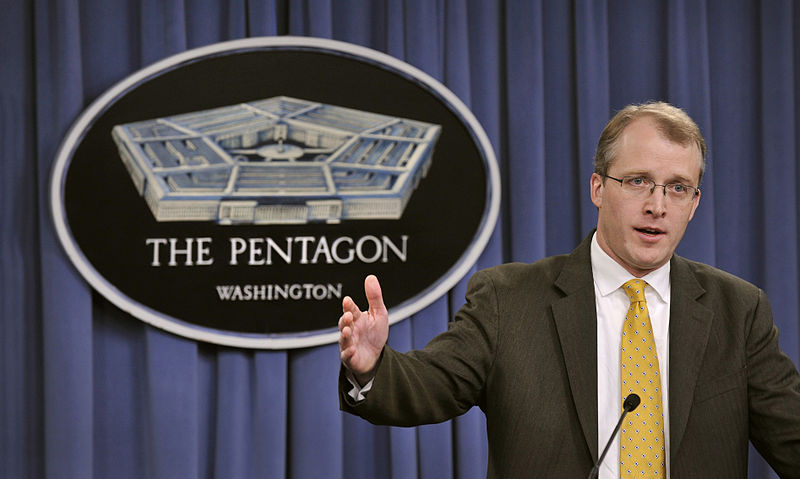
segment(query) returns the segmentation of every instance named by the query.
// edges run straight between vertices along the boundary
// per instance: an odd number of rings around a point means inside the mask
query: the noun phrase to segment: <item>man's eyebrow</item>
[[[673,176],[663,184],[670,184],[679,183],[687,185],[693,185],[694,181],[690,178],[678,174]],[[635,177],[643,177],[651,180],[655,182],[653,175],[646,171],[634,171],[630,172],[622,173],[622,177],[632,176]]]
[[[648,172],[640,171],[634,171],[630,172],[626,172],[621,175],[623,177],[627,177],[631,176],[636,177],[644,177],[650,179],[652,179],[652,174],[651,176]]]
[[[670,180],[666,182],[667,184],[676,183],[680,183],[688,185],[691,185],[695,183],[692,179],[679,175],[675,175],[672,180]]]

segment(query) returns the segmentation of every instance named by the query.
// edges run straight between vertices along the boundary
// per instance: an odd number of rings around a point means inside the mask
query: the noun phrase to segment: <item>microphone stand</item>
[[[623,406],[623,411],[601,455],[591,471],[588,479],[597,479],[599,471],[599,466],[600,466],[621,426],[621,424],[628,412],[632,411],[640,404],[640,397],[634,393],[631,393],[625,400]]]

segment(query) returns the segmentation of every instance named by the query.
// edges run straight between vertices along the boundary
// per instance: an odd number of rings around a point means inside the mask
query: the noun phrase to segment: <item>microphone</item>
[[[626,415],[637,408],[641,400],[637,394],[631,393],[626,398],[623,403],[623,411],[618,422],[609,439],[601,455],[591,471],[588,479],[595,479],[598,477],[599,467],[601,464]]]

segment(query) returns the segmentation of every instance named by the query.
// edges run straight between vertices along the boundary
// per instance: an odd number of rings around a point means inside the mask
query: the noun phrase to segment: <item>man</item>
[[[588,476],[620,417],[623,401],[635,392],[642,404],[628,415],[600,470],[600,478],[653,477],[746,478],[749,439],[783,478],[800,478],[800,373],[779,347],[768,300],[760,289],[720,270],[673,255],[699,203],[706,148],[698,127],[682,110],[661,102],[629,106],[613,117],[600,136],[589,195],[598,210],[597,229],[570,254],[543,259],[533,264],[506,264],[478,272],[470,280],[466,301],[449,330],[433,339],[423,350],[400,354],[387,346],[388,317],[378,281],[373,275],[364,280],[369,309],[363,312],[347,297],[339,323],[342,370],[340,381],[340,407],[376,423],[407,426],[448,420],[477,405],[486,413],[489,445],[488,478]]]

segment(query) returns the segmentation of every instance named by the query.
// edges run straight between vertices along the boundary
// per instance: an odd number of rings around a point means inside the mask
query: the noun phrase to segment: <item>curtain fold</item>
[[[145,427],[146,458],[149,477],[197,477],[200,465],[199,428],[204,425],[199,420],[198,402],[207,398],[199,393],[198,344],[153,328],[147,328],[144,332],[144,392],[143,404]],[[224,413],[216,404],[211,417],[205,418],[211,428],[216,415]],[[219,433],[212,429],[209,434]]]
[[[507,150],[500,152],[506,158],[508,171],[520,172],[509,176],[505,191],[508,205],[515,205],[508,213],[508,232],[511,256],[520,261],[531,261],[546,255],[546,237],[539,233],[546,230],[546,196],[549,188],[545,169],[546,159],[546,125],[540,119],[544,118],[545,103],[542,2],[512,2],[506,5],[504,29],[506,33],[504,40],[505,73],[501,84],[505,87],[505,131],[507,136],[501,144],[507,145]]]
[[[112,477],[123,463],[129,471],[121,477],[146,477],[146,448],[148,444],[146,428],[142,427],[150,420],[142,405],[148,402],[147,392],[143,386],[144,370],[144,345],[138,340],[143,334],[143,325],[129,321],[129,316],[98,296],[94,304],[93,344],[94,383],[103,386],[94,388],[93,433],[93,444],[103,444],[103,454],[95,454],[94,477]]]
[[[252,394],[253,414],[250,426],[253,444],[253,474],[249,477],[287,477],[286,461],[288,448],[286,438],[288,434],[288,353],[281,351],[255,352],[254,366],[251,379],[253,386]]]
[[[345,445],[342,441],[343,433],[343,415],[338,412],[338,402],[335,393],[338,382],[339,363],[338,345],[334,344],[315,348],[290,352],[289,371],[289,395],[287,399],[288,419],[288,471],[291,477],[329,477],[333,479],[344,477],[345,460],[352,460],[353,456],[345,453]]]
[[[761,153],[758,146],[762,140],[759,126],[762,115],[758,100],[760,79],[753,73],[760,61],[760,24],[751,20],[759,17],[758,7],[754,2],[740,1],[730,3],[716,1],[709,3],[709,15],[715,20],[709,24],[711,80],[714,86],[710,109],[713,122],[704,131],[714,139],[714,143],[709,145],[710,159],[702,189],[702,207],[722,205],[714,210],[716,238],[713,260],[719,267],[763,286],[762,265],[766,265],[766,261],[755,261],[740,251],[763,251],[762,234],[741,234],[741,225],[745,224],[760,231],[766,226],[754,200],[763,196]],[[711,184],[719,186],[713,193],[709,188]]]
[[[84,107],[83,55],[81,50],[79,5],[77,1],[36,2],[34,12],[34,43],[33,68],[36,85],[34,101],[35,107],[35,125],[28,125],[36,134],[36,156],[26,160],[37,162],[38,208],[40,261],[43,359],[43,446],[41,459],[48,477],[91,477],[94,457],[93,438],[93,411],[92,310],[90,289],[80,278],[63,253],[56,239],[49,212],[49,172],[58,142]]]
[[[667,90],[668,100],[683,107],[697,123],[703,132],[711,132],[710,104],[709,57],[707,30],[704,26],[708,24],[706,1],[690,2],[680,0],[676,0],[669,3],[668,11],[667,44],[672,46],[667,57],[668,81]],[[715,233],[713,219],[716,209],[712,203],[714,196],[714,181],[701,184],[701,199],[704,207],[698,210],[680,246],[678,253],[692,258],[714,258]],[[708,168],[713,167],[714,153],[712,149],[707,156]],[[707,144],[713,144],[711,133],[704,133]]]
[[[609,51],[608,14],[608,5],[603,2],[597,2],[590,0],[575,0],[574,5],[574,31],[576,59],[576,89],[574,95],[576,99],[575,111],[577,127],[578,167],[576,172],[579,179],[588,178],[593,171],[593,158],[598,134],[611,116],[610,93]],[[596,225],[597,219],[596,209],[590,200],[589,193],[578,196],[579,213],[581,232],[589,231]],[[588,191],[588,180],[584,180],[583,186],[584,191]]]
[[[581,148],[578,142],[577,110],[578,100],[576,93],[578,88],[574,8],[570,2],[549,2],[543,2],[542,46],[543,52],[544,116],[534,120],[543,125],[545,134],[545,183],[546,187],[545,214],[546,228],[538,233],[546,239],[545,255],[563,254],[569,252],[584,236],[581,198],[575,192],[588,191],[586,163],[581,159]],[[525,260],[524,256],[514,260]]]
[[[763,109],[761,131],[763,140],[761,154],[763,161],[765,190],[762,216],[769,219],[777,210],[786,213],[785,219],[771,228],[765,229],[764,251],[766,258],[782,258],[780,262],[767,264],[763,286],[775,298],[780,298],[775,307],[780,315],[800,311],[800,301],[797,281],[786,281],[786,278],[798,278],[800,274],[800,261],[797,248],[786,248],[786,240],[799,232],[800,204],[797,200],[798,184],[797,148],[796,85],[793,75],[795,68],[793,64],[795,50],[786,46],[792,45],[794,34],[792,18],[792,2],[785,1],[761,7],[761,56],[762,60],[761,73],[762,90],[760,100]],[[782,330],[781,346],[791,353],[797,354],[800,320],[783,325]]]
[[[318,0],[38,0],[31,2],[4,2],[0,26],[0,125],[1,265],[0,371],[4,379],[1,409],[0,469],[6,477],[59,478],[289,477],[294,478],[484,478],[488,456],[484,417],[477,408],[450,422],[414,428],[379,427],[339,412],[336,389],[339,364],[337,344],[290,351],[248,351],[199,343],[165,333],[133,318],[90,289],[70,263],[56,238],[50,212],[50,173],[59,143],[81,111],[112,85],[141,68],[184,50],[233,39],[286,34],[336,39],[379,50],[411,64],[444,83],[476,114],[497,152],[503,186],[501,214],[488,246],[470,272],[506,261],[529,261],[570,251],[596,224],[596,210],[589,199],[588,184],[597,137],[610,114],[629,103],[661,98],[685,108],[699,123],[710,147],[700,206],[678,251],[682,255],[720,267],[758,285],[770,295],[782,346],[797,364],[800,359],[800,181],[797,113],[800,109],[800,9],[794,1],[721,0],[646,2],[631,0],[378,0],[374,1]],[[389,344],[398,351],[419,348],[444,329],[464,300],[466,277],[428,308],[391,327]],[[768,466],[755,454],[751,455],[751,478],[775,477]]]
[[[4,205],[0,220],[0,325],[0,370],[4,386],[0,395],[0,468],[11,471],[26,471],[33,477],[41,477],[43,473],[42,461],[28,451],[42,451],[43,406],[41,291],[38,208],[39,192],[38,165],[35,160],[36,133],[34,127],[34,69],[30,62],[34,50],[32,10],[20,2],[14,2],[4,8],[3,26],[0,30],[0,56],[3,66],[0,70],[0,161],[3,171],[0,175],[0,205]]]

